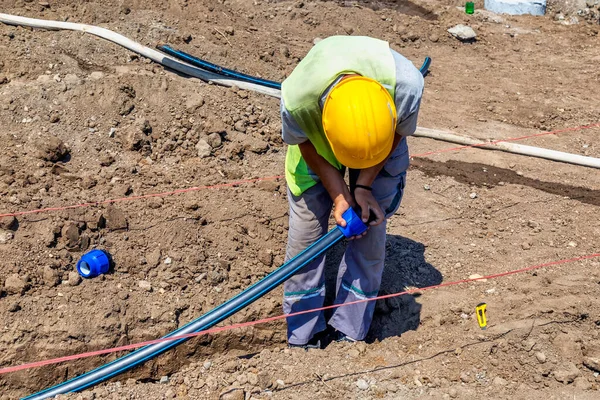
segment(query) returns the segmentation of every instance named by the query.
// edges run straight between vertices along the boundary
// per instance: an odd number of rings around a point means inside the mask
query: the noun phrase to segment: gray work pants
[[[386,220],[379,225],[370,228],[367,234],[360,239],[349,241],[338,271],[335,304],[341,304],[363,299],[376,297],[379,290],[384,265],[386,237]],[[327,232],[329,218],[332,208],[332,200],[321,182],[297,196],[292,195],[288,189],[289,210],[289,226],[286,261],[290,259],[305,249]],[[375,305],[374,301],[336,308],[331,318],[326,323],[323,312],[310,313],[288,318],[288,343],[300,345],[306,344],[316,333],[325,330],[327,324],[355,340],[364,340],[371,323]],[[285,314],[322,307],[325,296],[325,281],[324,277],[325,255],[313,261],[285,282],[283,307]],[[384,212],[387,219],[396,212],[401,202],[409,160],[407,145],[401,142],[373,183],[373,195]]]

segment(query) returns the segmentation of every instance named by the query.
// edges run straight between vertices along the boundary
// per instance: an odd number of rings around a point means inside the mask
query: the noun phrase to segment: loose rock
[[[68,284],[71,286],[76,286],[80,284],[82,280],[82,279],[78,272],[74,271],[70,271],[68,277]]]
[[[554,371],[554,378],[558,381],[562,383],[567,384],[572,383],[580,374],[580,372],[576,366],[576,365],[571,362],[568,362],[558,367],[558,369]]]
[[[111,231],[127,229],[128,227],[128,223],[124,213],[117,208],[111,205],[107,207],[106,213],[104,217],[106,221],[106,227]]]
[[[198,157],[203,158],[205,158],[211,156],[212,150],[212,148],[206,140],[202,139],[200,139],[196,145],[195,147],[197,151]]]
[[[50,266],[47,266],[43,267],[42,275],[44,283],[47,287],[53,287],[57,286],[60,282],[59,276],[56,270],[52,269]]]
[[[272,250],[268,249],[260,249],[258,253],[258,257],[257,257],[259,261],[268,267],[271,267],[273,263],[273,254]]]
[[[369,383],[366,380],[362,379],[358,379],[356,382],[356,386],[361,390],[368,390],[370,387]]]
[[[245,393],[243,389],[239,388],[231,388],[222,393],[221,394],[219,398],[222,400],[244,400],[245,398]]]
[[[0,244],[5,244],[12,240],[14,237],[14,236],[13,232],[6,230],[0,230]]]
[[[29,289],[30,285],[26,280],[21,278],[18,274],[12,274],[7,277],[4,284],[5,291],[9,294],[17,294],[22,295],[25,291]]]
[[[7,230],[16,230],[18,226],[18,222],[16,218],[13,216],[8,216],[10,217],[5,217],[0,219],[0,229]]]
[[[149,292],[153,291],[152,290],[152,286],[150,282],[143,280],[139,281],[138,282],[138,287]],[[162,378],[161,379],[162,381]]]
[[[448,29],[448,32],[461,41],[466,42],[473,41],[477,36],[475,31],[471,27],[464,25],[460,24]]]
[[[600,372],[600,358],[587,356],[583,360],[583,364],[588,368],[596,372]]]
[[[536,351],[535,356],[539,363],[545,363],[546,361],[546,355],[542,352],[537,352]]]
[[[37,155],[41,159],[52,162],[56,162],[66,157],[69,152],[65,144],[61,140],[53,136],[49,136],[51,137],[40,138],[35,144]]]

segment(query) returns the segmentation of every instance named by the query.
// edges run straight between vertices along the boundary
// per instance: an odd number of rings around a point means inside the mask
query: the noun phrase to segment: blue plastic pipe
[[[192,65],[220,75],[238,80],[252,83],[276,89],[281,89],[281,84],[277,82],[255,77],[229,69],[220,66],[201,59],[179,50],[174,49],[167,45],[163,45],[156,48],[172,56],[188,63]],[[420,69],[423,76],[427,75],[431,62],[431,57],[426,57]]]
[[[337,226],[312,245],[264,278],[226,302],[184,326],[168,334],[165,338],[203,331],[231,316],[271,291],[330,248],[344,237],[352,237],[362,233],[368,228],[353,209],[349,209],[342,215],[348,224],[345,228]],[[82,375],[60,384],[24,398],[24,400],[38,400],[50,398],[60,394],[80,391],[111,378],[163,353],[189,339],[185,338],[149,345]]]
[[[192,65],[203,69],[223,76],[232,78],[237,80],[249,82],[276,89],[281,89],[281,84],[277,82],[255,77],[229,69],[220,66],[201,59],[179,50],[176,50],[167,45],[163,45],[156,48],[168,54]]]

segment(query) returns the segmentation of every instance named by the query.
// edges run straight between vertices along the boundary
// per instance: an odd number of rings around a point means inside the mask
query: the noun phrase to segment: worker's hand
[[[342,227],[346,227],[346,222],[342,216],[342,214],[350,208],[355,206],[356,204],[351,198],[347,199],[342,195],[340,195],[334,199],[334,217],[336,224]],[[357,239],[363,237],[367,231],[361,233],[363,234],[347,238],[349,240]]]
[[[371,226],[376,226],[382,223],[385,217],[383,211],[374,197],[371,191],[357,186],[354,193],[354,197],[357,204],[361,209],[361,219],[366,225],[372,212],[376,218],[367,225]]]

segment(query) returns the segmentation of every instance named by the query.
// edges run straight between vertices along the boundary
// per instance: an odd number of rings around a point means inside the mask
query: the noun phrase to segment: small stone
[[[478,197],[477,193],[473,192],[468,196],[472,199],[476,199]]]
[[[260,249],[258,252],[258,260],[263,264],[268,267],[271,267],[273,263],[273,254],[272,250],[268,249]]]
[[[423,186],[424,190],[429,191],[431,189],[430,185],[426,184]]]
[[[140,280],[139,282],[138,280],[138,287],[149,292],[153,291],[152,290],[152,287],[150,282],[144,280]],[[162,381],[162,378],[161,379]]]
[[[128,223],[126,218],[123,212],[114,206],[109,205],[106,210],[104,217],[106,221],[106,228],[112,231],[120,230],[124,230],[128,228]]]
[[[323,38],[317,37],[313,39],[313,44],[315,45],[324,39],[321,39]]]
[[[206,139],[206,141],[210,146],[212,149],[219,148],[222,144],[222,139],[219,133],[211,133]]]
[[[9,294],[23,294],[30,286],[28,282],[20,277],[18,274],[12,274],[7,277],[4,284],[5,291]]]
[[[522,249],[525,250],[530,250],[531,248],[531,244],[529,242],[525,242],[521,244]]]
[[[362,379],[358,379],[356,382],[356,386],[361,390],[368,390],[370,387],[369,383],[366,380]]]
[[[60,279],[58,274],[56,270],[53,269],[49,266],[45,266],[42,271],[42,275],[44,283],[47,287],[53,287],[57,286],[60,282]]]
[[[169,265],[172,263],[172,259],[170,257],[166,257],[164,261],[164,264]]]
[[[227,362],[223,365],[223,371],[231,373],[237,371],[238,367],[238,362],[232,360]]]
[[[257,383],[260,388],[264,390],[265,389],[266,389],[270,386],[271,382],[271,380],[269,375],[266,371],[262,371],[257,374],[258,383]]]
[[[588,368],[596,372],[600,372],[600,358],[587,356],[583,360],[583,364]]]
[[[290,55],[290,51],[288,46],[286,45],[281,45],[280,48],[280,52],[284,57],[288,58]]]
[[[200,139],[196,145],[195,147],[197,151],[198,157],[202,158],[206,158],[211,156],[212,152],[212,148],[206,140],[202,139]]]
[[[172,399],[176,398],[176,394],[174,390],[170,388],[165,392],[165,395],[164,395],[166,399]]]
[[[508,382],[504,379],[498,376],[493,379],[493,384],[497,386],[503,386],[507,385]]]
[[[8,311],[11,312],[17,312],[21,310],[21,307],[19,303],[18,302],[14,302],[8,307]]]
[[[479,274],[471,274],[470,276],[469,274],[469,279],[472,280],[477,280],[477,282],[487,282],[487,279],[483,279],[482,280],[483,276]]]
[[[112,138],[114,137],[116,132],[116,128],[112,127],[111,127],[108,134],[109,137]]]
[[[276,385],[276,389],[282,390],[281,389],[285,388],[285,382],[283,380],[279,379],[278,379],[275,381]]]
[[[578,244],[576,242],[572,241],[571,240],[568,244],[569,247],[573,247],[573,248],[578,246]]]
[[[439,41],[439,36],[437,34],[433,33],[429,35],[429,39],[430,41],[435,43]]]
[[[42,159],[48,161],[52,162],[56,162],[66,157],[69,152],[65,144],[61,140],[56,137],[52,136],[48,137],[40,138],[35,144],[37,151],[37,156]]]
[[[234,129],[239,132],[245,133],[246,131],[245,123],[244,120],[238,120],[234,125]]]
[[[470,27],[465,25],[460,24],[448,29],[448,32],[461,41],[466,42],[473,41],[477,36],[474,30]]]
[[[454,388],[450,388],[448,394],[451,398],[456,398],[458,395],[458,391]]]
[[[239,388],[230,388],[220,394],[219,399],[222,400],[244,400],[245,398],[245,393],[243,389]]]
[[[247,376],[248,383],[253,386],[256,386],[258,383],[258,375],[254,373],[248,373]]]
[[[576,366],[576,365],[571,362],[568,362],[558,367],[558,369],[554,371],[554,378],[558,381],[562,383],[567,384],[572,383],[580,374],[580,372]]]
[[[18,226],[18,222],[16,218],[14,216],[10,216],[8,217],[0,218],[0,229],[7,230],[16,230]]]
[[[574,381],[574,386],[579,389],[582,390],[589,390],[592,388],[592,384],[584,377],[583,376],[576,378]]]
[[[224,31],[227,34],[231,36],[233,36],[235,32],[235,30],[233,26],[227,26]]]
[[[81,283],[82,279],[78,272],[74,271],[70,271],[68,277],[68,284],[71,286],[77,286]]]
[[[201,95],[195,94],[186,99],[186,105],[185,103],[186,109],[189,113],[193,113],[197,111],[204,103],[205,102],[204,98]]]
[[[354,348],[350,348],[352,349],[348,350],[348,356],[352,358],[356,358],[359,357],[360,354],[358,350]]]
[[[169,382],[169,377],[167,376],[162,376],[160,379],[159,383],[162,384],[168,384]],[[141,282],[143,282],[142,280]]]
[[[6,230],[0,230],[0,244],[5,244],[7,243],[14,238],[14,236],[13,232]]]
[[[246,374],[241,374],[236,377],[236,381],[241,385],[245,385],[248,381],[248,378]]]
[[[0,85],[9,83],[9,80],[7,76],[3,74],[0,74]]]
[[[99,162],[101,166],[106,167],[110,166],[111,165],[115,162],[115,158],[112,156],[108,154],[102,154],[99,158]]]
[[[203,364],[204,369],[208,370],[209,369],[211,368],[212,364],[213,363],[209,360],[206,360]]]

